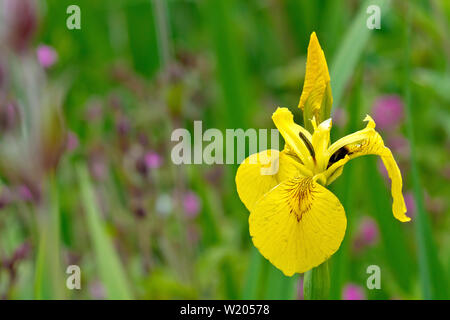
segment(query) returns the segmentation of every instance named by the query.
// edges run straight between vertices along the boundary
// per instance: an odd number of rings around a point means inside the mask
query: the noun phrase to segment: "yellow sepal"
[[[309,174],[309,172],[305,172],[303,166],[290,155],[288,151],[284,151],[280,152],[272,149],[256,153],[245,159],[238,168],[235,179],[238,195],[249,211],[251,211],[255,203],[266,193],[281,182],[294,176],[301,176],[304,174]]]
[[[380,156],[387,170],[389,177],[391,180],[391,192],[393,199],[393,203],[392,208],[394,217],[400,221],[405,222],[412,220],[406,215],[406,207],[402,193],[402,178],[401,173],[390,149],[385,146],[382,138],[375,129],[376,124],[368,114],[364,120],[364,121],[368,122],[366,128],[344,137],[332,144],[328,150],[329,157],[343,147],[348,156],[349,157],[341,160],[343,166],[348,160],[365,155],[376,155]],[[332,169],[336,170],[336,164],[328,169],[325,175],[331,175]]]
[[[249,216],[250,233],[254,244],[263,256],[286,275],[291,276],[295,273],[303,273],[322,263],[338,250],[344,237],[346,226],[346,218],[344,209],[336,196],[324,187],[317,183],[311,178],[293,178],[283,182],[264,195],[255,205]]]

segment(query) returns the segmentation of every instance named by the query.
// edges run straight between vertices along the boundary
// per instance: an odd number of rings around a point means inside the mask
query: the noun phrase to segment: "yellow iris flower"
[[[341,175],[345,164],[351,159],[370,154],[380,156],[388,172],[391,182],[391,191],[393,199],[392,211],[395,218],[403,222],[409,221],[402,193],[402,179],[400,171],[391,152],[384,144],[382,138],[375,130],[375,122],[368,114],[365,119],[367,126],[330,144],[331,118],[317,124],[325,95],[332,93],[328,91],[330,78],[324,54],[314,32],[309,43],[305,81],[299,105],[302,109],[308,104],[310,109],[312,128],[312,133],[294,122],[292,113],[286,108],[279,108],[272,114],[272,119],[285,140],[284,150],[267,150],[252,155],[245,159],[238,169],[236,176],[237,191],[240,198],[250,212],[249,221],[250,234],[253,242],[263,256],[286,275],[291,276],[295,273],[303,273],[321,264],[337,251],[344,237],[347,223],[344,208],[336,196],[325,187],[330,184]],[[278,169],[276,173],[270,174],[262,172],[275,164]]]

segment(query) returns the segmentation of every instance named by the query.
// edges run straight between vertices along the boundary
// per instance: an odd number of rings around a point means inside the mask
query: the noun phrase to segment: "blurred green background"
[[[412,222],[403,225],[392,217],[389,185],[384,168],[374,156],[352,161],[332,188],[342,202],[348,218],[348,229],[340,249],[331,259],[331,299],[450,299],[449,181],[450,177],[450,1],[441,0],[398,1],[272,0],[117,0],[113,1],[25,0],[0,0],[0,297],[7,299],[302,299],[302,274],[287,278],[253,248],[248,229],[248,212],[239,199],[233,179],[238,165],[174,165],[171,161],[171,132],[176,128],[192,129],[194,120],[203,120],[203,128],[275,128],[270,118],[277,106],[289,107],[300,124],[303,116],[296,106],[301,93],[309,35],[315,30],[327,58],[333,89],[333,139],[362,128],[365,114],[373,115],[386,144],[392,149],[403,174],[405,199]],[[77,4],[81,10],[81,30],[69,30],[66,25],[68,5]],[[366,25],[368,5],[377,4],[381,10],[381,29],[369,30]],[[68,290],[66,267],[77,264],[81,271],[81,290]],[[381,290],[367,290],[367,269],[370,265],[381,267]]]

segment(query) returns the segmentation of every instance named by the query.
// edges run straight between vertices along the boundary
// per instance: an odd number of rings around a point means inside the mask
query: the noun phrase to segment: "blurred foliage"
[[[203,128],[274,128],[270,116],[277,106],[290,107],[298,121],[302,118],[297,106],[303,81],[307,46],[311,32],[316,31],[329,63],[334,97],[332,138],[363,127],[364,114],[372,114],[379,97],[396,95],[403,104],[405,113],[392,128],[380,128],[380,132],[401,166],[408,209],[414,221],[404,225],[393,219],[388,184],[376,159],[354,161],[333,187],[346,209],[349,227],[340,250],[330,260],[332,298],[344,298],[347,284],[360,285],[367,299],[388,299],[449,298],[450,246],[449,228],[450,162],[450,38],[449,31],[450,2],[444,0],[418,1],[379,1],[382,12],[381,30],[368,30],[366,7],[374,1],[294,0],[156,0],[76,1],[81,10],[81,30],[69,30],[66,26],[68,0],[0,0],[0,15],[0,296],[7,299],[62,298],[80,299],[127,298],[148,299],[240,299],[301,299],[302,274],[287,279],[253,248],[248,229],[248,212],[239,199],[233,182],[237,165],[174,165],[171,161],[171,133],[176,127],[193,131],[193,120],[203,120]],[[81,290],[66,290],[66,268],[73,263],[81,267]],[[366,289],[367,266],[379,265],[382,271],[381,291]],[[54,49],[58,57],[52,66],[44,66],[36,52],[42,43]],[[362,221],[371,216],[380,235],[365,243]]]

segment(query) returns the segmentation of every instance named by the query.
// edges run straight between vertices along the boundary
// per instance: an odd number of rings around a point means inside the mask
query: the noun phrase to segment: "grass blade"
[[[252,246],[250,254],[250,261],[248,270],[245,278],[246,280],[243,290],[242,295],[242,299],[250,300],[253,299],[258,299],[262,284],[262,276],[264,272],[265,263],[264,259],[256,248]]]
[[[296,285],[298,281],[298,274],[291,277],[284,276],[280,270],[273,266],[274,265],[269,264],[267,279],[267,287],[266,292],[265,299],[276,299],[289,300],[295,298],[296,289]]]
[[[429,219],[424,207],[422,184],[420,180],[420,176],[416,156],[413,118],[413,112],[411,102],[411,80],[410,59],[405,59],[404,81],[407,134],[410,144],[410,153],[411,173],[416,206],[415,226],[416,238],[418,249],[419,270],[420,282],[424,299],[444,299],[448,298],[447,285],[447,281],[438,257],[437,249],[432,236],[432,230]],[[411,57],[411,15],[408,5],[407,12],[407,20],[405,24],[405,57]]]
[[[65,296],[65,280],[62,273],[60,250],[60,221],[59,196],[55,178],[51,176],[50,181],[50,211],[39,212],[40,226],[39,243],[36,263],[35,282],[34,293],[36,299],[63,299]]]
[[[213,46],[217,62],[218,73],[227,113],[225,116],[227,120],[226,125],[230,128],[243,128],[247,122],[252,106],[249,102],[249,91],[247,77],[245,70],[245,62],[243,58],[244,54],[242,51],[243,45],[237,40],[235,25],[232,20],[232,7],[235,1],[225,0],[219,0],[215,1],[205,1],[205,13],[213,42]]]
[[[370,181],[370,188],[372,204],[372,208],[373,215],[379,226],[381,238],[387,262],[392,272],[395,276],[397,283],[404,293],[410,293],[413,279],[416,270],[414,261],[409,251],[407,241],[404,232],[404,225],[394,219],[392,215],[391,201],[391,196],[384,182],[377,169],[376,159],[370,159],[365,169],[368,173],[368,181]]]
[[[123,267],[115,250],[112,242],[105,230],[94,196],[94,191],[90,181],[89,175],[86,167],[80,164],[76,169],[77,174],[81,191],[81,197],[85,207],[85,212],[90,235],[93,245],[99,274],[107,294],[107,298],[112,299],[131,299],[132,295],[128,285],[125,273]]]
[[[345,88],[356,67],[358,61],[371,35],[374,31],[367,28],[366,23],[368,16],[366,12],[368,6],[373,5],[379,5],[382,14],[386,9],[387,5],[387,0],[369,0],[364,2],[361,6],[348,31],[331,63],[331,70],[330,74],[331,78],[331,84],[333,95],[334,105],[339,106],[344,93]]]

